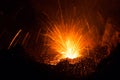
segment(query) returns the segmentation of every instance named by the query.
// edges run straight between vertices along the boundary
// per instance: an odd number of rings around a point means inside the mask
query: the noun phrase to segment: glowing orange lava
[[[48,29],[47,38],[48,36],[48,44],[47,44],[50,48],[51,49],[58,53],[55,59],[57,59],[57,61],[61,60],[62,59],[67,59],[65,58],[72,59],[78,58],[84,55],[82,55],[82,54],[85,49],[86,49],[88,45],[87,36],[83,29],[83,26],[78,23],[72,22],[68,23],[60,24],[55,25]]]
[[[74,39],[75,38],[67,38],[67,41],[66,39],[64,44],[63,42],[64,46],[63,48],[65,49],[60,53],[63,54],[64,57],[67,58],[73,59],[79,57],[80,55],[79,51],[80,53],[79,44],[76,43]],[[72,37],[72,36],[71,35],[71,37]]]

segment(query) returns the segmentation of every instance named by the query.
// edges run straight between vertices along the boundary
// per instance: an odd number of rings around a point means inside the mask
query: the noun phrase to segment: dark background
[[[39,79],[43,79],[43,80],[47,79],[51,80],[50,79],[54,80],[55,79],[59,80],[60,79],[65,80],[74,79],[72,80],[81,79],[96,79],[94,80],[103,79],[112,79],[114,80],[119,78],[120,68],[120,53],[119,48],[120,50],[120,44],[117,45],[117,46],[106,59],[102,60],[98,66],[96,72],[95,71],[92,75],[85,77],[77,77],[77,78],[73,76],[66,76],[65,73],[60,73],[50,68],[50,65],[42,64],[36,62],[30,58],[23,48],[19,44],[17,45],[13,48],[9,50],[7,50],[7,48],[11,40],[15,34],[19,29],[24,29],[22,30],[27,31],[34,30],[34,27],[44,18],[42,13],[40,12],[45,12],[50,16],[53,18],[54,16],[54,11],[57,11],[58,7],[58,5],[57,0],[1,0],[0,3],[0,79],[14,79],[12,78],[19,79],[32,79],[34,80]],[[80,12],[81,15],[85,14],[87,15],[88,13],[92,15],[94,17],[95,12],[94,11],[98,10],[106,21],[107,18],[111,18],[113,24],[117,25],[117,27],[114,27],[119,31],[120,31],[120,27],[119,29],[120,23],[120,1],[118,0],[71,0],[61,0],[61,6],[63,6],[62,9],[65,10],[64,7],[70,7],[70,4],[77,5],[75,6],[80,6],[81,14]]]

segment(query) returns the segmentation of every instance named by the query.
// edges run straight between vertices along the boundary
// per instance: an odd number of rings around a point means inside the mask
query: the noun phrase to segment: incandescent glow
[[[68,23],[68,22],[63,24],[62,23],[60,24],[55,25],[48,29],[47,38],[48,36],[47,40],[48,40],[47,44],[49,47],[51,49],[57,53],[57,55],[55,59],[59,60],[58,61],[62,59],[67,59],[65,58],[72,59],[78,58],[84,55],[81,53],[85,50],[88,45],[86,37],[86,33],[83,34],[83,30],[84,31],[82,26],[78,23],[72,22]]]
[[[76,58],[80,56],[80,52],[79,54],[80,50],[78,46],[76,45],[79,45],[75,43],[73,39],[69,39],[65,41],[65,51],[61,52],[64,56],[65,58],[69,58],[72,59]]]

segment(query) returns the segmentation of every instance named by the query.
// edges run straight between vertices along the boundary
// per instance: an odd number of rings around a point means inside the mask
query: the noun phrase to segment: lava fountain
[[[56,51],[61,54],[63,55],[60,57],[64,58],[68,58],[73,59],[81,56],[80,51],[81,49],[82,51],[82,46],[79,44],[81,44],[80,41],[82,36],[80,34],[79,36],[80,30],[75,29],[75,27],[73,24],[72,27],[70,25],[62,25],[57,27],[56,25],[52,30],[51,32],[50,30],[50,34],[48,36],[51,40],[49,46],[50,44],[51,49],[55,50]],[[65,27],[67,26],[70,26],[69,28]]]
[[[69,63],[75,63],[78,61],[73,61],[77,59],[78,60],[77,58],[81,58],[85,56],[83,55],[86,55],[90,48],[89,48],[92,44],[91,45],[92,41],[93,40],[89,40],[92,39],[92,37],[90,38],[91,37],[87,36],[91,34],[91,32],[89,28],[88,30],[89,26],[87,26],[87,23],[85,24],[81,21],[79,19],[78,21],[74,22],[76,21],[69,21],[65,23],[63,22],[60,24],[54,24],[52,27],[48,28],[48,30],[45,36],[47,37],[46,42],[47,40],[47,44],[46,44],[49,48],[49,49],[53,50],[56,54],[55,59],[57,60],[52,59],[54,60],[49,62],[52,64],[55,64],[59,62],[60,60],[67,59],[69,61],[71,62]],[[84,25],[80,24],[83,23]],[[49,52],[50,54],[50,51]]]

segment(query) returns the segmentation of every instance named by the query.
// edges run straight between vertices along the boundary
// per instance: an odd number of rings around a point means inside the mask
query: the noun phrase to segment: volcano
[[[13,0],[9,1],[5,0],[0,2],[0,59],[0,79],[33,79],[33,80],[37,79],[41,79],[46,80],[46,79],[59,80],[70,80],[68,79],[77,80],[88,80],[93,79],[91,80],[106,79],[119,79],[119,75],[120,69],[119,70],[120,60],[120,50],[119,52],[120,46],[120,15],[119,17],[120,11],[119,0],[93,0],[92,2],[87,0],[68,0],[63,1],[61,0],[51,0],[53,1],[45,0],[29,0],[31,1],[25,0],[19,0],[17,1]]]

